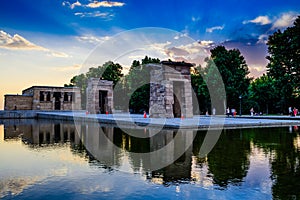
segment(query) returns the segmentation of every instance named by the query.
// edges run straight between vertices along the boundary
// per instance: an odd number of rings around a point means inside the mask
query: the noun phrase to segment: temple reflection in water
[[[207,132],[188,130],[184,131],[172,130],[162,130],[155,134],[155,130],[150,129],[134,129],[126,131],[112,126],[100,126],[93,124],[80,124],[76,126],[72,123],[51,121],[13,120],[4,121],[4,140],[21,137],[24,144],[30,148],[41,148],[63,144],[70,145],[72,151],[84,153],[91,164],[106,168],[143,174],[146,179],[154,183],[163,185],[193,183],[205,188],[219,187],[224,189],[230,186],[240,186],[245,182],[255,183],[256,178],[259,182],[258,186],[262,190],[270,190],[274,198],[281,198],[300,197],[298,190],[300,175],[300,143],[300,139],[298,127],[288,127],[263,129],[223,130],[217,143],[209,154],[203,157],[199,153]],[[264,167],[264,174],[257,174],[258,167]],[[143,134],[143,138],[135,137]]]
[[[192,145],[196,132],[192,131],[162,130],[156,134],[152,134],[153,130],[146,129],[132,130],[137,134],[143,134],[144,138],[138,138],[127,134],[119,128],[108,126],[104,126],[100,127],[94,124],[84,124],[77,126],[71,123],[52,122],[46,121],[32,122],[32,120],[23,120],[13,121],[11,120],[4,124],[4,139],[8,139],[12,138],[21,137],[23,142],[31,148],[42,148],[46,146],[69,143],[73,150],[84,148],[90,160],[96,160],[106,167],[123,170],[131,172],[143,172],[147,174],[147,178],[151,180],[153,175],[153,181],[158,183],[158,179],[163,182],[182,180],[191,180],[192,153]],[[124,164],[124,152],[129,159],[128,163]],[[158,168],[158,170],[152,171],[149,170]],[[147,136],[154,135],[151,137]]]

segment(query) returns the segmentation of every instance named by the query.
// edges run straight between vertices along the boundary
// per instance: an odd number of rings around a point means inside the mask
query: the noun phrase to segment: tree
[[[249,101],[252,106],[256,111],[265,113],[267,114],[271,112],[272,113],[276,112],[275,109],[276,109],[273,103],[274,101],[275,103],[276,99],[277,93],[276,95],[275,81],[274,79],[264,74],[261,77],[257,78],[253,81],[251,83],[249,87]],[[246,109],[249,110],[249,108]]]
[[[210,108],[211,106],[210,102],[209,93],[206,83],[203,77],[204,71],[204,70],[200,65],[195,68],[191,68],[191,84],[195,94],[197,98],[196,101],[198,101],[199,109],[201,110],[194,110],[194,112],[198,113],[202,111],[204,112]],[[198,109],[196,108],[194,107],[194,109]]]
[[[128,96],[129,94],[128,98],[130,99],[129,104],[129,108],[135,113],[141,113],[145,110],[148,111],[149,109],[150,87],[150,69],[149,69],[144,65],[151,63],[160,63],[160,60],[157,58],[153,58],[146,56],[144,56],[146,57],[140,61],[142,62],[135,60],[133,61],[128,73],[125,78],[125,86]]]
[[[122,71],[123,69],[121,65],[117,63],[113,63],[112,61],[109,61],[107,62],[101,66],[99,66],[96,68],[89,68],[89,70],[86,74],[86,77],[89,78],[100,78],[106,80],[113,81],[114,85],[120,80],[123,75]]]
[[[123,76],[122,70],[123,70],[122,66],[120,64],[109,61],[102,65],[103,66],[98,66],[97,68],[93,67],[89,68],[88,73],[87,71],[84,75],[83,73],[79,75],[74,76],[70,81],[69,85],[64,84],[67,86],[74,86],[79,87],[81,92],[81,96],[82,108],[85,108],[86,96],[87,80],[90,78],[100,78],[106,80],[113,81],[114,85],[119,81],[120,81]]]
[[[267,74],[275,80],[275,86],[278,91],[278,100],[277,105],[281,112],[284,112],[288,106],[296,103],[296,99],[299,98],[300,70],[300,16],[294,21],[294,26],[288,28],[282,32],[281,30],[277,30],[276,32],[269,36],[267,44],[269,56],[265,57],[269,60],[267,67],[268,71]]]
[[[217,68],[223,80],[224,85],[226,93],[227,105],[232,108],[239,108],[239,95],[246,95],[250,82],[252,78],[249,78],[248,75],[250,73],[248,67],[244,58],[238,49],[227,50],[224,46],[218,46],[211,50],[211,57],[206,59],[207,65],[205,69],[204,75],[207,83],[216,85],[215,88],[219,89],[218,84],[220,84],[218,76],[216,70]]]

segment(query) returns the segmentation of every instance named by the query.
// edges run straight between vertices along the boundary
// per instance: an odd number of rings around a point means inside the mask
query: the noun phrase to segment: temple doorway
[[[181,106],[183,102],[184,86],[184,82],[180,81],[174,81],[173,84],[173,96],[174,100],[173,109],[173,113],[175,118],[180,118],[182,114],[182,110]]]
[[[108,111],[108,101],[107,97],[108,91],[100,90],[99,91],[99,110],[100,114],[105,114],[106,111]]]
[[[53,97],[55,98],[54,109],[55,110],[61,110],[61,100],[60,102],[61,96],[61,92],[54,92]]]

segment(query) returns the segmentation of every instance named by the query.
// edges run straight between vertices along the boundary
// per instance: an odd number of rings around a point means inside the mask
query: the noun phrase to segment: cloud
[[[266,73],[266,71],[267,71],[265,66],[261,64],[251,64],[247,65],[249,66],[250,75],[255,77],[259,77]]]
[[[0,30],[0,48],[2,48],[12,50],[32,50],[48,52],[50,54],[47,54],[56,57],[65,57],[63,58],[69,57],[68,55],[62,52],[59,52],[48,49],[41,46],[39,46],[29,41],[23,37],[17,34],[16,34],[13,36],[12,36],[4,31],[2,30]]]
[[[141,60],[146,57],[144,56],[146,55],[132,55],[127,58],[129,58],[133,60]]]
[[[217,26],[209,28],[206,29],[206,32],[211,33],[216,30],[223,30],[224,29],[224,25],[222,26]]]
[[[243,25],[244,24],[252,23],[262,25],[266,25],[270,24],[271,25],[271,29],[268,30],[270,30],[288,28],[286,27],[292,26],[299,13],[293,12],[287,12],[285,13],[280,13],[282,14],[278,17],[273,17],[275,18],[271,19],[267,16],[259,16],[252,20],[247,20],[243,21]]]
[[[202,18],[198,17],[194,17],[193,15],[192,20],[194,22],[196,22],[200,20]]]
[[[72,9],[73,9],[77,6],[78,7],[84,6],[78,1],[76,1],[76,2],[71,4],[71,3],[67,1],[63,1],[62,4],[63,6],[67,6],[71,8]]]
[[[71,4],[70,2],[66,1],[62,2],[63,7],[64,6],[67,6],[71,8],[72,9],[73,9],[77,6],[78,7],[82,7],[83,6],[79,1],[75,1],[77,2]]]
[[[96,17],[103,18],[109,20],[113,18],[114,16],[114,14],[112,13],[104,12],[96,11],[94,12],[77,12],[73,15],[78,16],[79,16],[83,18],[86,17]]]
[[[208,55],[208,53],[206,49],[198,42],[195,42],[191,43],[183,45],[170,47],[165,49],[165,53],[168,55],[171,60],[179,61],[183,61],[202,65],[204,62],[204,57],[205,59]],[[213,43],[212,41],[211,44]]]
[[[269,35],[265,34],[263,34],[259,36],[258,39],[257,43],[260,44],[266,44],[268,39]]]
[[[213,41],[207,40],[209,41],[203,40],[201,41],[199,41],[199,43],[202,47],[206,48],[210,48],[210,47],[214,46],[215,43]]]
[[[153,50],[160,50],[168,48],[169,45],[171,45],[171,42],[168,41],[164,43],[154,43],[150,45],[149,46],[150,49]]]
[[[77,6],[79,6],[79,7],[83,5],[78,1],[77,1],[69,6],[71,7],[69,8],[73,9]]]
[[[65,1],[61,4],[64,6],[67,6],[71,8],[72,9],[74,9],[76,7],[83,7],[92,8],[107,7],[111,8],[112,7],[121,7],[125,5],[126,4],[122,2],[106,1],[93,1],[92,3],[86,4],[82,4],[77,0],[76,2],[71,4],[69,1]]]
[[[66,1],[63,1],[62,4],[64,6],[70,6],[71,5],[70,2]]]
[[[272,30],[277,29],[285,28],[293,25],[293,24],[295,20],[299,14],[300,13],[291,12],[287,12],[289,13],[284,13],[278,18],[277,18],[273,24],[272,28],[271,28]]]
[[[144,49],[150,52],[156,52],[157,57],[161,59],[170,59],[174,61],[183,61],[202,65],[204,62],[204,58],[208,57],[209,51],[208,53],[207,48],[212,47],[215,43],[212,41],[206,41],[194,42],[182,45],[173,45],[173,43],[168,41],[161,43],[154,43],[150,45],[149,45]],[[136,57],[132,56],[130,56],[131,59]],[[140,58],[140,56],[139,56],[136,58]],[[143,54],[142,59],[144,56]]]
[[[271,23],[271,21],[268,16],[259,16],[254,19],[252,20],[247,20],[243,21],[243,24],[253,23],[262,25],[266,25]]]
[[[78,64],[76,64],[69,66],[64,66],[54,67],[50,68],[55,71],[65,72],[66,71],[72,71],[80,69],[82,66]]]
[[[62,52],[53,51],[49,51],[49,54],[47,54],[54,57],[65,58],[71,57],[67,54]]]
[[[82,35],[84,36],[79,36],[75,37],[78,41],[86,43],[91,43],[93,44],[98,43],[109,40],[111,38],[110,36],[98,37],[91,35]]]
[[[173,38],[176,40],[180,39],[182,37],[188,37],[188,33],[182,33],[177,35]]]
[[[46,49],[46,48],[36,45],[30,42],[21,36],[17,34],[16,34],[13,36],[1,30],[0,31],[0,48],[12,49],[31,50],[41,50],[45,51]]]
[[[106,1],[102,1],[98,2],[99,1],[94,1],[94,2],[87,4],[86,7],[92,8],[107,7],[121,7],[125,5],[125,3],[121,2]]]

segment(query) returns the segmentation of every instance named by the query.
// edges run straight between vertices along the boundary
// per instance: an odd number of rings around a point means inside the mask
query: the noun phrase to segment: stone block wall
[[[81,96],[80,89],[76,87],[64,87],[42,86],[33,86],[22,91],[22,95],[5,95],[5,102],[4,109],[7,110],[81,110]]]
[[[68,87],[62,87],[42,86],[34,86],[32,87],[22,91],[23,96],[31,96],[33,97],[32,108],[34,110],[80,110],[81,108],[81,98],[80,89],[75,87],[72,88]],[[67,95],[67,99],[63,99],[65,95]],[[42,100],[41,99],[41,95],[43,95]],[[59,97],[55,96],[59,94]]]
[[[33,97],[29,96],[15,95],[5,95],[4,111],[5,110],[32,110],[32,105]]]

